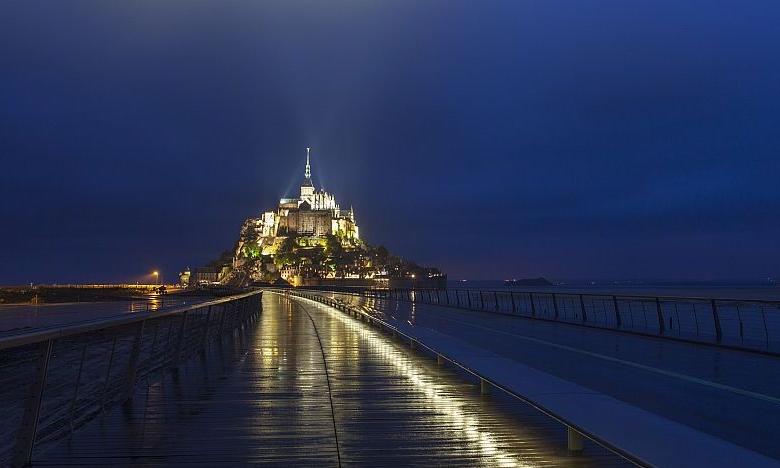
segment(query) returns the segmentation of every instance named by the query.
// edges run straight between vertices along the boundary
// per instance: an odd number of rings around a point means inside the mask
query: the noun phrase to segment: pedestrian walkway
[[[267,293],[263,299],[263,312],[254,329],[246,330],[235,346],[224,350],[215,342],[201,360],[193,360],[134,397],[131,405],[119,408],[90,423],[71,438],[36,456],[34,465],[101,465],[166,466],[182,464],[208,466],[238,465],[256,463],[290,466],[397,466],[401,465],[494,466],[618,466],[625,462],[601,448],[588,442],[583,455],[569,455],[561,426],[518,401],[501,395],[481,396],[477,386],[449,367],[438,367],[435,361],[419,356],[375,330],[324,305]]]

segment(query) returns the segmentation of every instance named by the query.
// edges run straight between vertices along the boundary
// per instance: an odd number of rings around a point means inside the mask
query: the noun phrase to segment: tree
[[[325,242],[325,255],[332,257],[339,257],[343,252],[343,248],[339,238],[334,235],[327,235]]]
[[[287,265],[298,265],[300,262],[300,257],[297,252],[297,247],[298,245],[296,236],[288,236],[283,241],[276,253],[274,257],[274,263],[279,267]]]

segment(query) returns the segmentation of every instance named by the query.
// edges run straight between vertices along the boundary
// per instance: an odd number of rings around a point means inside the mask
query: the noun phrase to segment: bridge
[[[56,326],[0,338],[0,392],[4,425],[0,430],[0,464],[13,466],[112,465],[154,466],[184,464],[213,466],[260,464],[339,466],[343,465],[660,466],[780,466],[780,449],[776,444],[780,415],[780,339],[777,303],[759,301],[454,290],[320,291],[298,289],[254,291],[184,307],[147,311],[67,326]]]

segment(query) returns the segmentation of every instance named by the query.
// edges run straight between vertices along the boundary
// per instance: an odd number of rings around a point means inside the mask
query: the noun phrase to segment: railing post
[[[664,335],[665,331],[665,325],[660,300],[657,296],[656,299],[656,306],[659,325],[659,333],[660,335]]]
[[[232,321],[233,321],[232,328],[234,330],[240,328],[240,320],[241,314],[237,304],[235,304],[232,300],[230,303],[233,310],[234,311]]]
[[[204,334],[201,345],[201,349],[205,349],[207,347],[209,336],[211,321],[212,306],[208,306]]]
[[[480,290],[479,292],[480,302],[480,310],[485,310],[485,306],[484,302],[483,291]]]
[[[186,311],[182,313],[182,322],[180,326],[177,342],[176,353],[174,357],[173,364],[175,367],[179,363],[183,349],[185,340],[184,335],[186,332],[186,325],[188,316]]]
[[[555,293],[551,293],[554,307],[554,316],[555,320],[559,320],[559,310],[557,301],[557,297]]]
[[[499,311],[499,302],[498,298],[497,293],[498,292],[494,291],[495,309],[497,311]]]
[[[249,308],[246,299],[242,299],[240,300],[241,308],[241,318],[242,328],[246,328],[246,319],[248,315],[248,312]]]
[[[136,335],[131,349],[131,353],[128,362],[127,379],[125,391],[125,396],[124,400],[126,401],[132,398],[133,390],[135,385],[138,365],[140,358],[140,353],[146,320],[142,320],[138,325]]]
[[[510,291],[510,295],[512,308],[512,312],[513,314],[516,313],[516,304],[514,296],[514,292]]]
[[[716,342],[719,343],[722,341],[722,331],[719,316],[719,314],[715,299],[712,299],[711,302],[712,312],[716,337]]]
[[[16,450],[14,456],[13,466],[23,466],[29,464],[34,446],[42,401],[47,378],[49,362],[51,357],[53,344],[51,339],[40,343],[39,348],[39,355],[36,360],[37,366],[35,370],[35,379],[30,386],[28,395],[26,400],[21,423],[17,436]]]
[[[69,427],[71,434],[73,431],[73,425],[75,418],[75,412],[76,404],[78,397],[81,378],[84,364],[86,356],[87,347],[86,342],[82,348],[81,358],[74,387],[73,399],[72,397],[69,413],[70,414],[69,421]]]
[[[618,301],[616,296],[613,295],[612,297],[615,313],[616,325],[617,329],[622,327],[622,321],[620,313]]]
[[[472,309],[472,304],[470,292],[471,292],[470,290],[466,290],[468,302],[468,309]]]
[[[111,352],[109,358],[101,396],[100,412],[102,414],[105,408],[108,389],[110,382],[110,378],[116,349],[117,335],[115,334],[113,339],[112,344]]]
[[[578,453],[583,451],[583,436],[573,428],[567,426],[567,447],[570,452]]]
[[[221,307],[221,308],[219,332],[220,341],[224,331],[224,327],[226,311],[226,305],[224,302]]]
[[[530,295],[529,296],[531,305],[531,315],[532,317],[536,317],[536,308],[534,300],[534,296],[532,292],[528,294]]]
[[[584,295],[580,294],[579,297],[581,307],[582,321],[583,323],[588,321],[587,320],[586,310],[585,308],[583,296]]]

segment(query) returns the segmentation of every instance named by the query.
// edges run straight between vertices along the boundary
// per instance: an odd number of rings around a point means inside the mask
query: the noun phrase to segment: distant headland
[[[505,286],[513,287],[516,286],[528,286],[547,287],[556,285],[543,277],[534,278],[514,279],[504,281]]]

